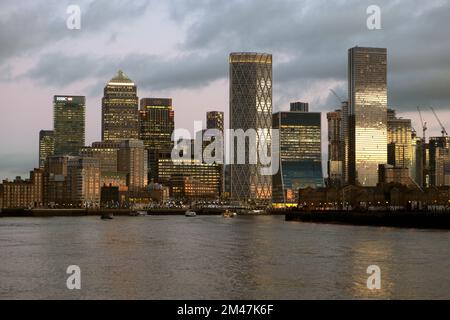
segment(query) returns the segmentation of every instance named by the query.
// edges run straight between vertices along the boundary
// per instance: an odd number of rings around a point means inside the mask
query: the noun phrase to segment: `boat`
[[[101,219],[104,220],[113,220],[114,218],[113,214],[109,213],[104,213],[106,214],[102,214]]]
[[[193,211],[189,210],[187,212],[186,210],[185,216],[188,217],[196,217],[197,214]]]
[[[237,216],[237,213],[236,212],[232,212],[232,211],[227,210],[223,213],[223,217],[226,218],[233,218]]]
[[[147,216],[147,212],[145,211],[134,211],[130,213],[129,216],[136,217],[143,216]]]

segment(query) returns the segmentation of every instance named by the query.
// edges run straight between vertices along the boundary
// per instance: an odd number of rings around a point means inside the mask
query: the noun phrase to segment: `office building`
[[[85,104],[86,100],[84,96],[55,96],[54,99],[54,155],[67,155],[76,156],[85,144],[85,116],[86,108]]]
[[[130,79],[120,70],[115,77],[109,81],[104,89],[104,96],[102,100],[102,141],[120,141],[139,138],[139,128],[138,105],[139,101],[137,95],[137,88],[134,82]]]
[[[120,143],[120,147],[118,153],[118,171],[126,173],[127,179],[127,185],[130,191],[140,191],[147,186],[147,169],[147,154],[146,154],[143,141],[139,140],[125,140]]]
[[[321,113],[293,111],[289,112],[278,112],[273,115],[273,128],[279,130],[280,140],[280,169],[277,174],[273,177],[273,203],[296,203],[299,189],[323,187],[322,157],[321,152]]]
[[[382,48],[370,48],[356,47],[349,50],[349,64],[348,68],[349,78],[349,144],[348,148],[349,156],[348,167],[349,183],[364,186],[376,186],[378,179],[378,170],[379,164],[387,164],[387,50]]]
[[[335,187],[340,186],[344,184],[344,174],[343,169],[344,161],[343,146],[344,142],[342,138],[343,136],[342,132],[343,128],[342,110],[336,110],[336,111],[327,113],[328,127],[328,161],[327,165],[328,169],[328,181],[327,185],[331,187]]]
[[[431,137],[429,140],[429,167],[430,185],[434,187],[450,186],[450,137],[446,136],[442,137]]]
[[[209,111],[211,112],[207,112],[207,124],[206,128],[209,129],[216,129],[222,131],[220,132],[224,132],[224,114],[223,112],[215,111]]]
[[[172,99],[158,98],[143,98],[140,103],[140,115],[139,119],[140,131],[140,138],[143,142],[148,154],[148,178],[152,181],[158,182],[157,173],[157,157],[159,152],[171,152],[174,144],[172,141],[172,135],[175,129],[174,116],[174,112],[172,104]]]
[[[68,159],[67,166],[68,177],[67,178],[67,189],[70,193],[70,204],[79,207],[94,208],[100,206],[101,187],[100,184],[100,164],[99,159],[79,157],[73,157]]]
[[[195,160],[193,159],[189,161],[173,160],[166,156],[160,156],[158,160],[158,166],[159,180],[162,184],[171,188],[171,196],[176,197],[199,198],[203,197],[210,198],[218,198],[220,195],[222,179],[221,167],[216,164],[206,164],[199,160]]]
[[[54,131],[52,130],[41,130],[39,136],[39,168],[42,169],[45,167],[45,162],[47,158],[48,157],[54,155],[55,142],[54,137]]]
[[[241,129],[245,132],[250,129],[256,130],[256,141],[248,142],[256,146],[252,152],[256,152],[256,159],[258,153],[263,154],[265,149],[271,151],[272,105],[272,55],[261,53],[232,53],[229,58],[230,96],[230,129],[237,130]],[[247,155],[245,164],[237,164],[237,148],[235,143],[234,152],[234,159],[230,159],[231,163],[231,196],[232,200],[245,201],[270,202],[272,194],[272,176],[260,173],[263,167],[259,161],[255,164],[249,164],[251,148],[246,148]]]
[[[388,133],[388,164],[400,168],[406,168],[410,169],[412,165],[412,125],[410,119],[397,118],[394,110],[390,109],[388,111],[387,129]]]

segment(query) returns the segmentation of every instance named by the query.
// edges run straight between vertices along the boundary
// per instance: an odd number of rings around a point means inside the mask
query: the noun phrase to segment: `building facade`
[[[397,118],[394,110],[390,109],[388,111],[388,119],[387,123],[388,133],[388,164],[393,165],[391,166],[402,168],[406,168],[410,169],[412,165],[412,125],[410,119]]]
[[[275,203],[296,203],[299,189],[324,187],[322,167],[321,140],[321,113],[290,111],[292,112],[278,112],[273,115],[273,128],[279,130],[280,142],[280,169],[277,174],[273,177],[273,197],[272,201]]]
[[[47,158],[48,157],[54,155],[55,145],[54,135],[54,131],[52,130],[41,130],[39,136],[39,168],[42,169],[45,167],[45,162]]]
[[[220,132],[224,132],[224,114],[223,112],[215,111],[209,111],[211,112],[207,112],[207,121],[206,128],[209,129],[216,129],[222,131]]]
[[[147,154],[145,150],[143,141],[139,140],[125,140],[120,143],[120,147],[118,153],[118,171],[126,173],[127,179],[127,186],[130,191],[140,191],[147,186],[148,182],[147,177]]]
[[[230,69],[229,73],[230,81],[230,129],[246,131],[250,129],[257,130],[256,140],[248,143],[257,146],[252,152],[263,153],[264,149],[271,150],[272,107],[272,55],[261,53],[232,53],[229,59]],[[261,174],[262,166],[258,160],[256,164],[250,164],[248,160],[243,164],[236,164],[237,150],[235,146],[234,159],[230,159],[231,163],[231,198],[238,201],[249,201],[270,202],[272,194],[272,176]],[[247,152],[251,151],[249,147]]]
[[[85,124],[86,100],[84,96],[54,96],[54,155],[69,155],[73,156],[78,155],[79,151],[85,144]]]
[[[130,79],[120,70],[115,77],[109,81],[104,89],[104,96],[102,100],[102,141],[112,141],[116,142],[131,139],[139,139],[139,127],[138,106],[139,100],[137,96],[137,88],[134,82]]]
[[[342,110],[337,110],[333,112],[327,113],[328,127],[328,161],[327,165],[328,171],[328,181],[327,185],[332,186],[340,186],[344,184],[344,176],[343,167],[344,163],[343,146],[342,132],[343,128]]]
[[[446,136],[442,137],[431,137],[429,140],[429,166],[430,186],[437,187],[450,186],[450,137]]]
[[[143,142],[148,154],[148,177],[150,181],[158,181],[157,174],[157,157],[159,152],[171,152],[174,144],[172,141],[172,135],[175,129],[174,116],[174,112],[172,104],[172,99],[160,98],[143,98],[140,103],[140,115],[139,119],[140,131],[140,138]]]
[[[100,206],[101,188],[100,181],[100,164],[99,159],[79,157],[75,157],[68,159],[68,167],[67,188],[70,193],[70,204],[79,207],[94,208]]]
[[[30,179],[24,180],[20,177],[18,177],[13,181],[4,180],[0,185],[0,208],[8,209],[27,208],[31,208],[38,207],[43,205],[44,185],[44,171],[41,169],[36,169],[30,172]]]
[[[349,50],[349,64],[348,68],[349,84],[349,156],[348,171],[350,183],[365,186],[376,186],[378,179],[378,165],[387,163],[387,50],[383,48],[370,48],[356,47]]]

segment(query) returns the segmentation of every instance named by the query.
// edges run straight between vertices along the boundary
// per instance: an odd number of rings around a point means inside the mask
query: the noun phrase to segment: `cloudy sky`
[[[38,0],[32,1],[0,0],[0,178],[24,175],[38,163],[38,134],[40,129],[52,129],[52,97],[56,94],[86,95],[87,99],[87,144],[100,139],[101,96],[104,85],[120,68],[137,83],[139,97],[172,97],[174,101],[177,127],[193,130],[193,120],[203,120],[207,110],[228,110],[228,53],[238,51],[260,51],[274,54],[274,111],[287,109],[291,100],[309,101],[312,110],[327,112],[337,107],[339,102],[329,93],[331,88],[346,98],[347,49],[354,46],[376,46],[388,48],[389,72],[389,105],[397,108],[401,116],[413,118],[415,128],[420,129],[416,106],[434,106],[445,125],[450,129],[450,36],[448,22],[450,18],[450,0],[369,0],[147,0]],[[81,30],[69,30],[66,26],[67,8],[71,3],[81,7]],[[381,8],[382,30],[369,30],[366,25],[368,6],[373,4]],[[440,128],[431,113],[427,112],[425,117],[429,124],[431,135],[440,135]]]

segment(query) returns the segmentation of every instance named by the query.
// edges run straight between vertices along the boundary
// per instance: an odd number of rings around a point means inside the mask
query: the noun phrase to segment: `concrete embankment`
[[[450,230],[450,212],[414,211],[383,211],[367,212],[345,211],[293,211],[286,214],[286,221],[293,221],[319,223],[339,224],[384,227],[410,228],[433,229],[441,229]]]

